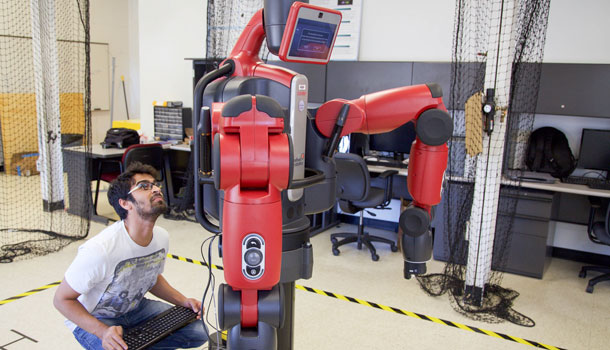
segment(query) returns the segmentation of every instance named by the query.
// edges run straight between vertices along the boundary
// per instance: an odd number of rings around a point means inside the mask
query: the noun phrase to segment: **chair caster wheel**
[[[582,278],[586,278],[587,273],[585,272],[587,271],[581,270],[579,273],[579,277]]]
[[[332,238],[330,239],[332,244],[334,244],[338,243],[338,242],[337,238]]]
[[[394,244],[391,245],[391,250],[392,252],[396,252],[398,251],[398,247]]]
[[[372,256],[372,260],[374,261],[378,261],[379,260],[379,256],[377,254],[373,254]]]
[[[593,293],[593,291],[594,287],[592,285],[588,285],[586,288],[586,292],[589,293]]]
[[[334,256],[338,256],[340,253],[340,252],[337,248],[333,248],[332,251],[332,252]]]

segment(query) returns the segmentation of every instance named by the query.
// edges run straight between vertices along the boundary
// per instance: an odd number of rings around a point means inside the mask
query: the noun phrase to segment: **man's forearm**
[[[169,284],[162,275],[159,275],[157,279],[157,283],[151,288],[150,292],[157,297],[173,304],[178,305],[185,306],[186,297],[170,285]]]
[[[84,330],[96,336],[101,339],[104,332],[108,327],[108,326],[98,320],[88,312],[78,300],[54,300],[54,306],[68,319]]]

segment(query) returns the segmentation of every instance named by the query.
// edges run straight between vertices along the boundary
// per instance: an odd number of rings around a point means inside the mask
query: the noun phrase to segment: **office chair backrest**
[[[358,201],[362,200],[368,196],[370,185],[370,177],[367,166],[363,159],[358,155],[347,153],[336,153],[334,157],[336,165],[337,179],[336,186],[337,192],[337,196],[339,199],[351,201]]]
[[[127,169],[130,164],[136,161],[153,166],[158,172],[157,180],[163,180],[163,174],[164,165],[163,154],[163,150],[161,144],[136,144],[138,145],[133,145],[127,148],[123,155],[122,161],[123,163],[123,169]]]
[[[606,221],[604,222],[604,226],[606,229],[606,236],[607,234],[609,238],[610,236],[610,203],[608,203],[608,207],[606,210]]]
[[[595,243],[607,245],[610,245],[610,203],[609,203],[606,210],[605,220],[602,222],[600,221],[594,222],[595,216],[595,209],[592,209],[592,213],[590,216],[589,222],[588,233],[589,239]]]

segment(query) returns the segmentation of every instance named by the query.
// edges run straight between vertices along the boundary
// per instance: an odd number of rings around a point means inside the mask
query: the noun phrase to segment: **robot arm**
[[[221,329],[228,329],[228,348],[259,349],[291,348],[294,293],[281,287],[310,274],[312,264],[311,245],[300,237],[308,237],[309,223],[304,216],[303,198],[282,196],[301,179],[301,187],[314,182],[297,176],[297,162],[304,168],[305,150],[295,146],[297,137],[288,135],[306,132],[301,124],[288,124],[306,116],[307,82],[291,71],[263,63],[257,55],[265,36],[271,51],[294,61],[325,64],[330,56],[341,17],[337,11],[302,4],[293,0],[266,0],[264,11],[257,12],[244,30],[229,57],[219,69],[204,76],[197,85],[194,94],[194,125],[197,129],[195,160],[195,204],[198,219],[206,229],[223,235],[222,252],[226,282],[219,293],[219,321]],[[408,186],[415,203],[401,214],[400,224],[403,228],[403,253],[405,257],[405,274],[425,272],[425,262],[431,253],[431,237],[429,230],[431,207],[439,202],[442,180],[447,161],[447,141],[451,135],[452,123],[442,102],[440,90],[437,85],[421,85],[390,90],[367,95],[353,101],[341,100],[329,101],[318,110],[315,127],[328,138],[334,132],[343,135],[353,132],[384,133],[412,120],[416,124],[417,138],[411,152]],[[215,226],[206,219],[203,206],[204,200],[203,186],[213,181],[216,189],[223,191],[221,226]],[[327,40],[316,48],[321,55],[310,56],[309,41],[297,36],[299,20],[306,24],[313,19],[325,22],[321,28],[326,28]],[[290,106],[291,116],[283,119],[285,106]],[[285,224],[288,244],[284,246],[282,229]],[[281,267],[288,260],[287,277]],[[286,22],[286,6],[291,8]],[[295,35],[278,35],[284,31]],[[287,216],[282,216],[285,205]],[[341,126],[335,129],[338,120]]]
[[[334,132],[343,136],[353,132],[372,134],[388,132],[408,122],[415,122],[417,136],[410,153],[407,187],[413,199],[412,204],[401,214],[399,224],[402,229],[403,256],[405,261],[404,276],[408,279],[413,274],[422,274],[426,272],[425,262],[431,258],[432,248],[432,238],[429,228],[432,216],[432,207],[440,202],[443,177],[447,164],[448,149],[446,143],[452,135],[453,123],[442,101],[442,93],[440,87],[435,84],[402,87],[369,94],[352,101],[338,99],[327,102],[320,107],[316,116],[316,124],[320,132],[331,139],[338,139]],[[337,118],[346,110],[345,106],[349,106],[346,118]],[[343,126],[337,129],[336,125]]]

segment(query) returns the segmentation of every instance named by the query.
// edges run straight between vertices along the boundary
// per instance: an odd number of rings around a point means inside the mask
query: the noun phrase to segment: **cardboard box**
[[[11,165],[9,172],[12,175],[26,176],[35,175],[39,173],[37,169],[36,163],[38,159],[38,153],[34,152],[24,152],[20,153],[12,154]]]

